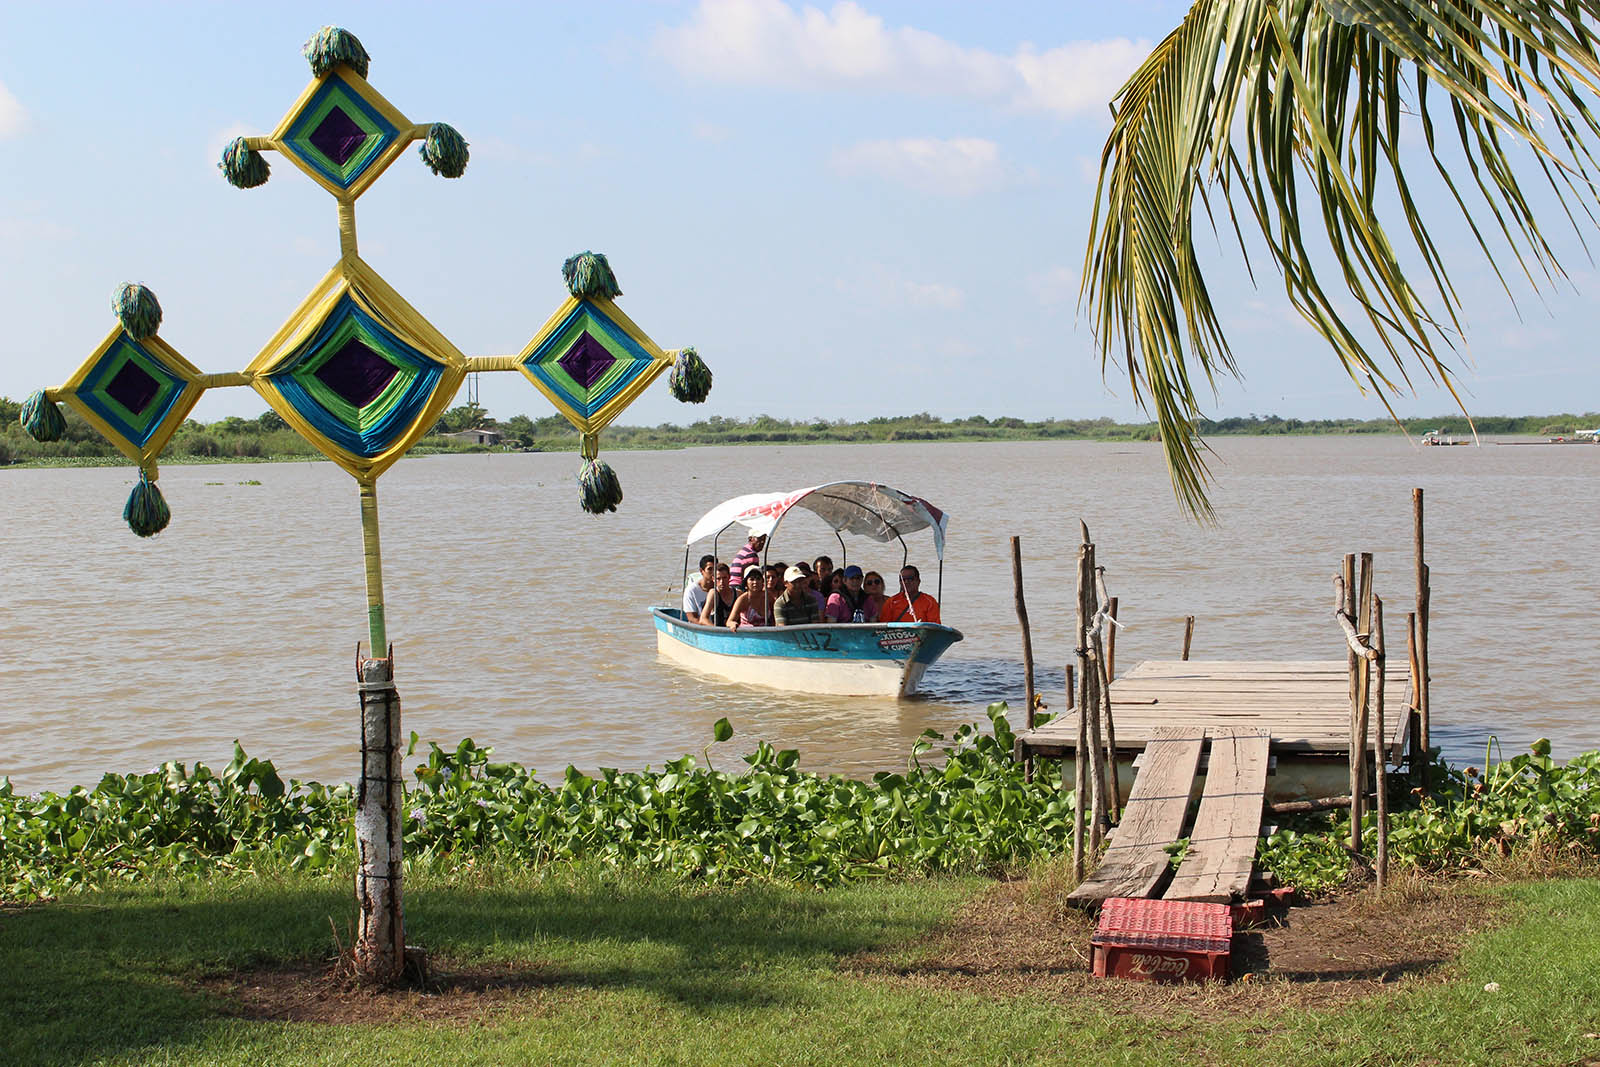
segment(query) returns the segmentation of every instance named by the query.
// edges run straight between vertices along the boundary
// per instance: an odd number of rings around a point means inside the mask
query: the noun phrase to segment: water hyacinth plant
[[[1070,848],[1072,795],[1046,760],[1029,783],[1014,758],[1005,703],[990,706],[988,724],[965,724],[948,739],[930,731],[915,744],[904,771],[862,780],[803,771],[796,751],[759,743],[735,773],[687,755],[656,770],[582,772],[572,767],[555,783],[540,781],[531,768],[491,760],[493,749],[466,738],[451,750],[429,743],[424,757],[413,734],[404,825],[406,856],[440,869],[494,857],[530,867],[579,860],[626,870],[659,871],[719,886],[757,879],[824,887],[862,879],[954,872],[998,872]],[[346,873],[354,862],[353,788],[283,780],[271,762],[248,757],[239,747],[222,772],[172,763],[144,775],[106,775],[95,788],[26,796],[0,779],[0,900],[37,899],[154,873],[201,876],[274,867]],[[1530,753],[1475,770],[1434,769],[1441,786],[1430,798],[1396,796],[1390,841],[1392,864],[1432,870],[1463,868],[1525,844],[1552,846],[1600,857],[1600,753],[1587,753],[1559,766],[1543,742]],[[1257,862],[1305,893],[1344,884],[1352,863],[1341,842],[1347,837],[1347,815],[1304,818],[1263,840]],[[731,739],[733,728],[723,719],[713,730],[717,743]]]

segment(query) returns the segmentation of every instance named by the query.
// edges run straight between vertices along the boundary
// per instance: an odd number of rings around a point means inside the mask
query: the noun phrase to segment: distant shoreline
[[[948,419],[921,413],[860,421],[782,420],[763,415],[738,420],[715,416],[687,425],[611,426],[601,436],[604,451],[662,450],[731,445],[865,444],[916,442],[962,443],[1065,440],[1140,443],[1160,440],[1156,423],[1118,423],[1108,419],[1026,421],[1015,417]],[[175,435],[162,456],[161,465],[320,461],[324,458],[271,412],[254,419],[231,417],[207,424],[189,421]],[[1473,425],[1461,416],[1406,419],[1400,424],[1388,419],[1299,420],[1269,415],[1201,421],[1197,427],[1202,438],[1379,435],[1409,434],[1415,440],[1431,430],[1456,439],[1473,437]],[[452,409],[441,423],[441,431],[485,427],[499,434],[498,445],[462,444],[436,435],[423,438],[409,455],[527,452],[576,453],[580,438],[560,415],[493,420],[481,409]],[[129,462],[74,412],[64,409],[68,428],[62,441],[41,444],[27,437],[17,422],[18,404],[0,397],[0,468],[123,466]],[[1580,415],[1485,416],[1474,420],[1478,436],[1543,438],[1567,436],[1600,426],[1600,412]]]

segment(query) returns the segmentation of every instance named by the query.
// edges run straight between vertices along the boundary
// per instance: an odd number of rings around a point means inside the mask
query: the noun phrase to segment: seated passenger
[[[879,615],[879,622],[917,622],[940,623],[940,612],[937,600],[930,595],[920,592],[920,574],[915,566],[907,564],[901,568],[899,576],[902,590],[884,603]]]
[[[826,596],[830,590],[830,578],[835,568],[830,557],[825,555],[818,555],[812,564],[813,576],[817,588]]]
[[[845,578],[842,572],[834,571],[829,574],[829,580],[827,584],[828,594],[824,610],[825,618],[829,621],[845,623],[852,621],[854,607],[846,595]]]
[[[883,577],[877,571],[867,571],[864,577],[863,583],[862,622],[880,622],[881,610],[885,601],[885,585]]]
[[[874,621],[866,618],[865,611],[867,595],[863,588],[863,572],[859,566],[849,565],[842,572],[842,587],[841,594],[850,611],[850,618],[845,621],[858,622]]]
[[[702,625],[724,627],[731,616],[731,609],[737,595],[731,586],[730,566],[724,563],[716,565],[714,591],[709,595],[698,621]]]
[[[817,605],[819,618],[825,613],[826,595],[822,590],[809,564],[802,560],[795,565],[803,572],[807,580],[807,588]]]
[[[696,621],[703,610],[709,593],[714,587],[715,557],[711,555],[703,555],[699,562],[699,576],[685,587],[682,603],[684,621]]]
[[[730,629],[736,630],[748,627],[772,626],[772,615],[773,595],[768,591],[764,573],[760,567],[751,567],[746,574],[745,590],[737,597],[730,610],[730,618],[727,624]]]
[[[821,613],[809,587],[809,580],[800,566],[791,566],[784,573],[786,589],[774,602],[773,609],[776,625],[794,625],[813,624],[821,621]]]

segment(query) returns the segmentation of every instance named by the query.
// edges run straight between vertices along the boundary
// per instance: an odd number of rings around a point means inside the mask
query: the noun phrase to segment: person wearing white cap
[[[774,604],[775,624],[780,625],[798,625],[820,623],[822,619],[817,603],[809,588],[809,578],[799,566],[791,566],[784,572],[785,592],[779,596]]]

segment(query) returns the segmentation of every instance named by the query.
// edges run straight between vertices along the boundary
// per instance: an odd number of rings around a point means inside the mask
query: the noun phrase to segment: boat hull
[[[933,623],[855,624],[826,624],[742,629],[737,631],[684,622],[681,611],[662,608],[652,610],[661,655],[674,663],[733,681],[777,689],[828,695],[906,696],[915,692],[928,666],[963,636],[958,630]]]

